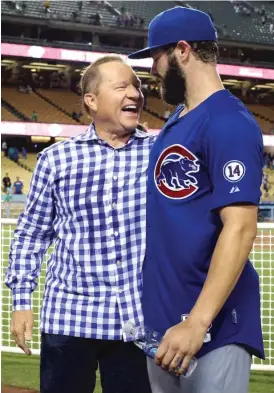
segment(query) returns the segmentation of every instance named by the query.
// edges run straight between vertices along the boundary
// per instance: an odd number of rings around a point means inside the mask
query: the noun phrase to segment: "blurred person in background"
[[[22,159],[25,160],[27,159],[27,152],[25,147],[22,147],[21,152]]]
[[[22,181],[21,182],[19,175],[18,177],[17,175],[16,180],[13,185],[13,193],[17,195],[23,194],[23,189],[24,185]]]
[[[84,109],[94,120],[85,133],[53,145],[41,152],[33,177],[24,213],[20,216],[11,247],[9,265],[6,275],[6,283],[13,293],[13,307],[11,330],[17,344],[27,355],[31,353],[25,342],[32,337],[33,317],[31,306],[31,294],[35,289],[42,262],[48,247],[54,242],[54,250],[48,261],[43,305],[41,315],[41,334],[40,393],[93,393],[96,382],[96,371],[99,365],[103,393],[150,393],[145,354],[131,341],[132,337],[123,331],[124,324],[132,319],[137,326],[144,324],[141,305],[142,285],[142,268],[145,252],[145,215],[147,170],[149,153],[155,138],[137,128],[143,105],[140,80],[120,56],[106,56],[97,60],[84,71],[80,83]]]
[[[11,208],[12,196],[12,192],[11,187],[7,187],[5,192],[4,201],[3,199],[5,210],[5,216],[6,218],[10,218],[11,216]]]
[[[164,113],[164,117],[165,121],[167,121],[169,117],[171,112],[169,112],[171,111],[167,109]]]
[[[50,11],[50,1],[44,1],[43,6],[44,4],[44,11],[45,13],[49,13]]]
[[[3,191],[6,192],[8,187],[9,189],[11,186],[11,180],[8,173],[6,173],[6,174],[2,181],[3,185]]]
[[[263,179],[263,189],[265,192],[265,197],[269,197],[268,196],[269,189],[268,176],[264,174]]]
[[[14,147],[13,160],[15,163],[18,163],[19,157],[19,151],[17,147]]]
[[[11,145],[8,149],[8,157],[9,159],[14,161],[15,152],[15,148],[12,146]]]
[[[73,111],[72,113],[72,117],[75,121],[79,121],[80,117],[80,115],[77,111]]]
[[[7,143],[8,142],[4,141],[2,143],[2,151],[4,152],[4,156],[6,157],[8,152],[8,148]]]
[[[38,116],[35,110],[33,110],[32,115],[32,121],[37,122],[38,120]]]
[[[16,163],[18,162],[19,156],[19,151],[17,147],[14,147],[12,146],[8,148],[8,158]]]

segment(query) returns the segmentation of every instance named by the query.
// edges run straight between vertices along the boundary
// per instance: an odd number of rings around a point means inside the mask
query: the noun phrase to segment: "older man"
[[[44,255],[51,243],[55,243],[54,250],[48,261],[43,307],[41,317],[42,342],[41,347],[41,393],[91,393],[95,387],[97,363],[99,363],[103,393],[150,393],[144,355],[123,332],[123,325],[129,320],[134,320],[138,326],[143,322],[141,307],[142,278],[141,273],[145,250],[145,225],[146,179],[149,152],[154,139],[145,132],[137,130],[137,126],[143,103],[140,80],[129,66],[118,56],[102,57],[87,68],[82,76],[81,85],[84,108],[93,117],[93,122],[85,133],[45,149],[40,155],[33,177],[25,211],[20,217],[11,248],[9,267],[6,276],[6,282],[13,292],[13,311],[11,329],[17,344],[27,354],[31,354],[24,341],[31,337],[33,318],[31,307],[31,294],[35,288]]]
[[[147,230],[146,260],[144,266],[143,308],[145,324],[165,335],[156,355],[156,363],[164,369],[182,374],[195,354],[198,358],[198,366],[189,379],[179,379],[173,374],[168,374],[149,359],[149,373],[154,393],[247,393],[252,355],[264,358],[260,313],[260,299],[258,275],[248,258],[257,230],[257,206],[261,195],[260,188],[262,178],[263,148],[261,132],[254,118],[241,102],[224,88],[216,69],[218,47],[216,41],[216,31],[209,16],[203,12],[182,7],[174,7],[156,16],[149,25],[149,47],[130,56],[136,58],[153,57],[152,72],[157,78],[161,87],[162,97],[167,103],[178,106],[165,125],[151,151],[148,175]]]

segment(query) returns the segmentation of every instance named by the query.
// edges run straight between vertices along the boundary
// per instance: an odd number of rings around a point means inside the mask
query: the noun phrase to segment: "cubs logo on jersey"
[[[165,149],[161,154],[156,164],[154,172],[154,179],[157,189],[165,196],[172,199],[184,199],[194,194],[198,189],[196,177],[192,174],[199,172],[200,166],[198,163],[198,158],[184,146],[175,144]]]

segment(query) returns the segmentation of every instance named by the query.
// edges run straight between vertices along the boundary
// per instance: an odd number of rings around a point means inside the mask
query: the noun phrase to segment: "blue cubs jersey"
[[[262,178],[263,156],[263,145],[261,131],[253,117],[241,102],[226,90],[222,90],[215,93],[186,115],[179,117],[182,107],[178,107],[164,127],[152,148],[148,173],[147,208],[147,247],[143,273],[143,307],[145,324],[163,334],[169,328],[187,318],[201,291],[207,276],[213,252],[222,229],[219,208],[237,203],[258,205],[261,193],[260,188]],[[227,344],[236,343],[243,345],[254,355],[264,358],[260,313],[259,277],[249,260],[244,269],[233,291],[208,330],[204,343],[197,356],[201,356],[212,350]]]

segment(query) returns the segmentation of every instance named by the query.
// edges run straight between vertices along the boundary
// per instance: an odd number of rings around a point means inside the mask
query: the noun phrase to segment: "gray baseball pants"
[[[179,378],[163,369],[155,364],[154,360],[148,358],[147,360],[149,377],[152,390],[152,393],[248,393],[248,389],[251,363],[251,356],[245,349],[237,345],[226,345],[207,354],[198,359],[198,364],[192,375],[188,378]]]

